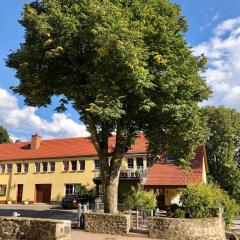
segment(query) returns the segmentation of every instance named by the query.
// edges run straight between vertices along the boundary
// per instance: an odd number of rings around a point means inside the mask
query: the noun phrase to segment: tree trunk
[[[104,195],[104,212],[107,213],[117,213],[118,211],[117,207],[118,203],[118,191],[119,177],[119,173],[117,176],[113,177],[111,177],[111,179],[102,180]]]

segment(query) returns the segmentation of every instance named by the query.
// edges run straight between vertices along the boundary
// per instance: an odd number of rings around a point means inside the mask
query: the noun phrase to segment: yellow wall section
[[[170,206],[172,204],[176,204],[174,203],[178,204],[179,202],[180,192],[175,188],[165,188],[165,204],[166,206]]]
[[[37,160],[15,161],[1,161],[0,163],[5,165],[9,163],[13,164],[12,181],[11,183],[10,198],[13,202],[17,200],[17,184],[23,184],[23,192],[22,201],[31,201],[35,202],[35,184],[51,184],[51,201],[55,201],[57,196],[64,196],[65,192],[65,184],[79,184],[86,185],[89,190],[93,189],[96,186],[92,180],[98,171],[94,170],[94,161],[98,157],[92,157],[84,158],[73,158],[51,159]],[[0,174],[0,185],[8,185],[9,177],[10,176],[7,172],[3,174]],[[123,159],[122,169],[127,169],[127,158],[134,158],[134,170],[138,169],[137,168],[136,163],[136,156],[131,156]],[[77,171],[71,171],[71,160],[77,160]],[[70,161],[69,166],[69,171],[65,172],[63,170],[63,161]],[[79,160],[85,160],[85,171],[80,171]],[[42,162],[48,162],[48,172],[43,172],[42,169]],[[35,162],[39,162],[41,167],[41,171],[38,173],[35,172]],[[55,162],[55,172],[50,172],[50,163],[51,161]],[[17,163],[22,163],[22,173],[17,173]],[[24,173],[24,168],[23,163],[28,163],[28,173]],[[7,200],[7,193],[6,196],[0,196],[0,202]],[[146,167],[146,160],[144,157],[144,167]]]

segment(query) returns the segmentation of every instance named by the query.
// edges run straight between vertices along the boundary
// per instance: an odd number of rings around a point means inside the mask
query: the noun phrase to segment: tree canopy
[[[210,136],[207,142],[206,146],[209,169],[210,174],[217,183],[225,189],[230,195],[235,197],[240,202],[240,162],[239,158],[240,136],[240,113],[233,109],[226,108],[222,106],[219,107],[207,107],[204,109],[205,115],[207,119]]]
[[[4,127],[0,126],[0,144],[5,143],[9,143],[10,142],[10,138],[8,132]]]
[[[17,70],[16,75],[20,81],[19,85],[13,88],[14,92],[25,96],[26,104],[37,107],[50,105],[53,96],[60,96],[58,111],[65,111],[67,103],[71,103],[90,132],[92,141],[99,155],[101,172],[103,182],[109,182],[103,189],[107,196],[107,186],[117,182],[122,157],[127,151],[139,133],[144,133],[149,141],[149,149],[151,153],[157,154],[165,151],[167,147],[179,162],[186,163],[193,155],[197,145],[204,142],[206,135],[201,123],[201,114],[199,110],[198,103],[207,98],[210,92],[199,72],[203,70],[207,59],[203,56],[195,57],[184,39],[184,34],[187,30],[187,24],[179,6],[171,3],[167,0],[132,1],[128,0],[43,0],[33,2],[25,5],[20,23],[25,29],[25,40],[17,51],[11,53],[7,60],[7,65]],[[116,144],[111,149],[108,145],[108,139],[114,131],[116,135]]]

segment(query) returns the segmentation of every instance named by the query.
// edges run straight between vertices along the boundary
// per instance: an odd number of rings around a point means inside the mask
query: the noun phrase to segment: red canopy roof
[[[205,148],[203,146],[198,148],[196,152],[195,157],[191,162],[191,170],[187,171],[186,172],[183,168],[172,163],[155,163],[149,171],[147,176],[147,180],[145,184],[145,186],[185,186],[190,183],[201,182],[203,178],[201,177],[203,177],[202,172],[203,174],[203,160]]]
[[[51,140],[42,140],[39,149],[30,149],[31,142],[25,142],[10,144],[0,144],[0,161],[7,160],[18,160],[37,159],[58,158],[88,156],[97,156],[97,153],[92,143],[89,138],[83,137],[78,138],[55,139]],[[135,144],[132,147],[128,152],[128,154],[146,153],[146,141],[143,136],[139,136],[136,140]],[[110,144],[113,145],[115,141],[114,136],[110,140]]]

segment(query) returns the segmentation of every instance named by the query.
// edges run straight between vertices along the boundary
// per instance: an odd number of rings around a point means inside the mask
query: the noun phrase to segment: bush
[[[185,211],[183,209],[179,208],[177,208],[174,212],[173,217],[176,218],[185,218]]]
[[[148,191],[148,192],[143,190],[140,190],[132,192],[132,194],[128,196],[127,201],[126,201],[129,206],[129,207],[133,208],[142,209],[147,209],[152,210],[150,209],[155,209],[157,205],[156,195],[155,194],[153,191]]]
[[[56,202],[59,204],[61,203],[62,199],[63,198],[61,194],[57,194],[54,200]]]
[[[216,208],[222,207],[224,211],[223,217],[227,225],[230,224],[235,212],[239,209],[235,201],[228,196],[226,192],[225,192],[217,186],[213,184],[191,184],[186,187],[183,191],[180,200],[183,206],[186,210],[190,218],[195,218],[212,217],[211,209]]]

